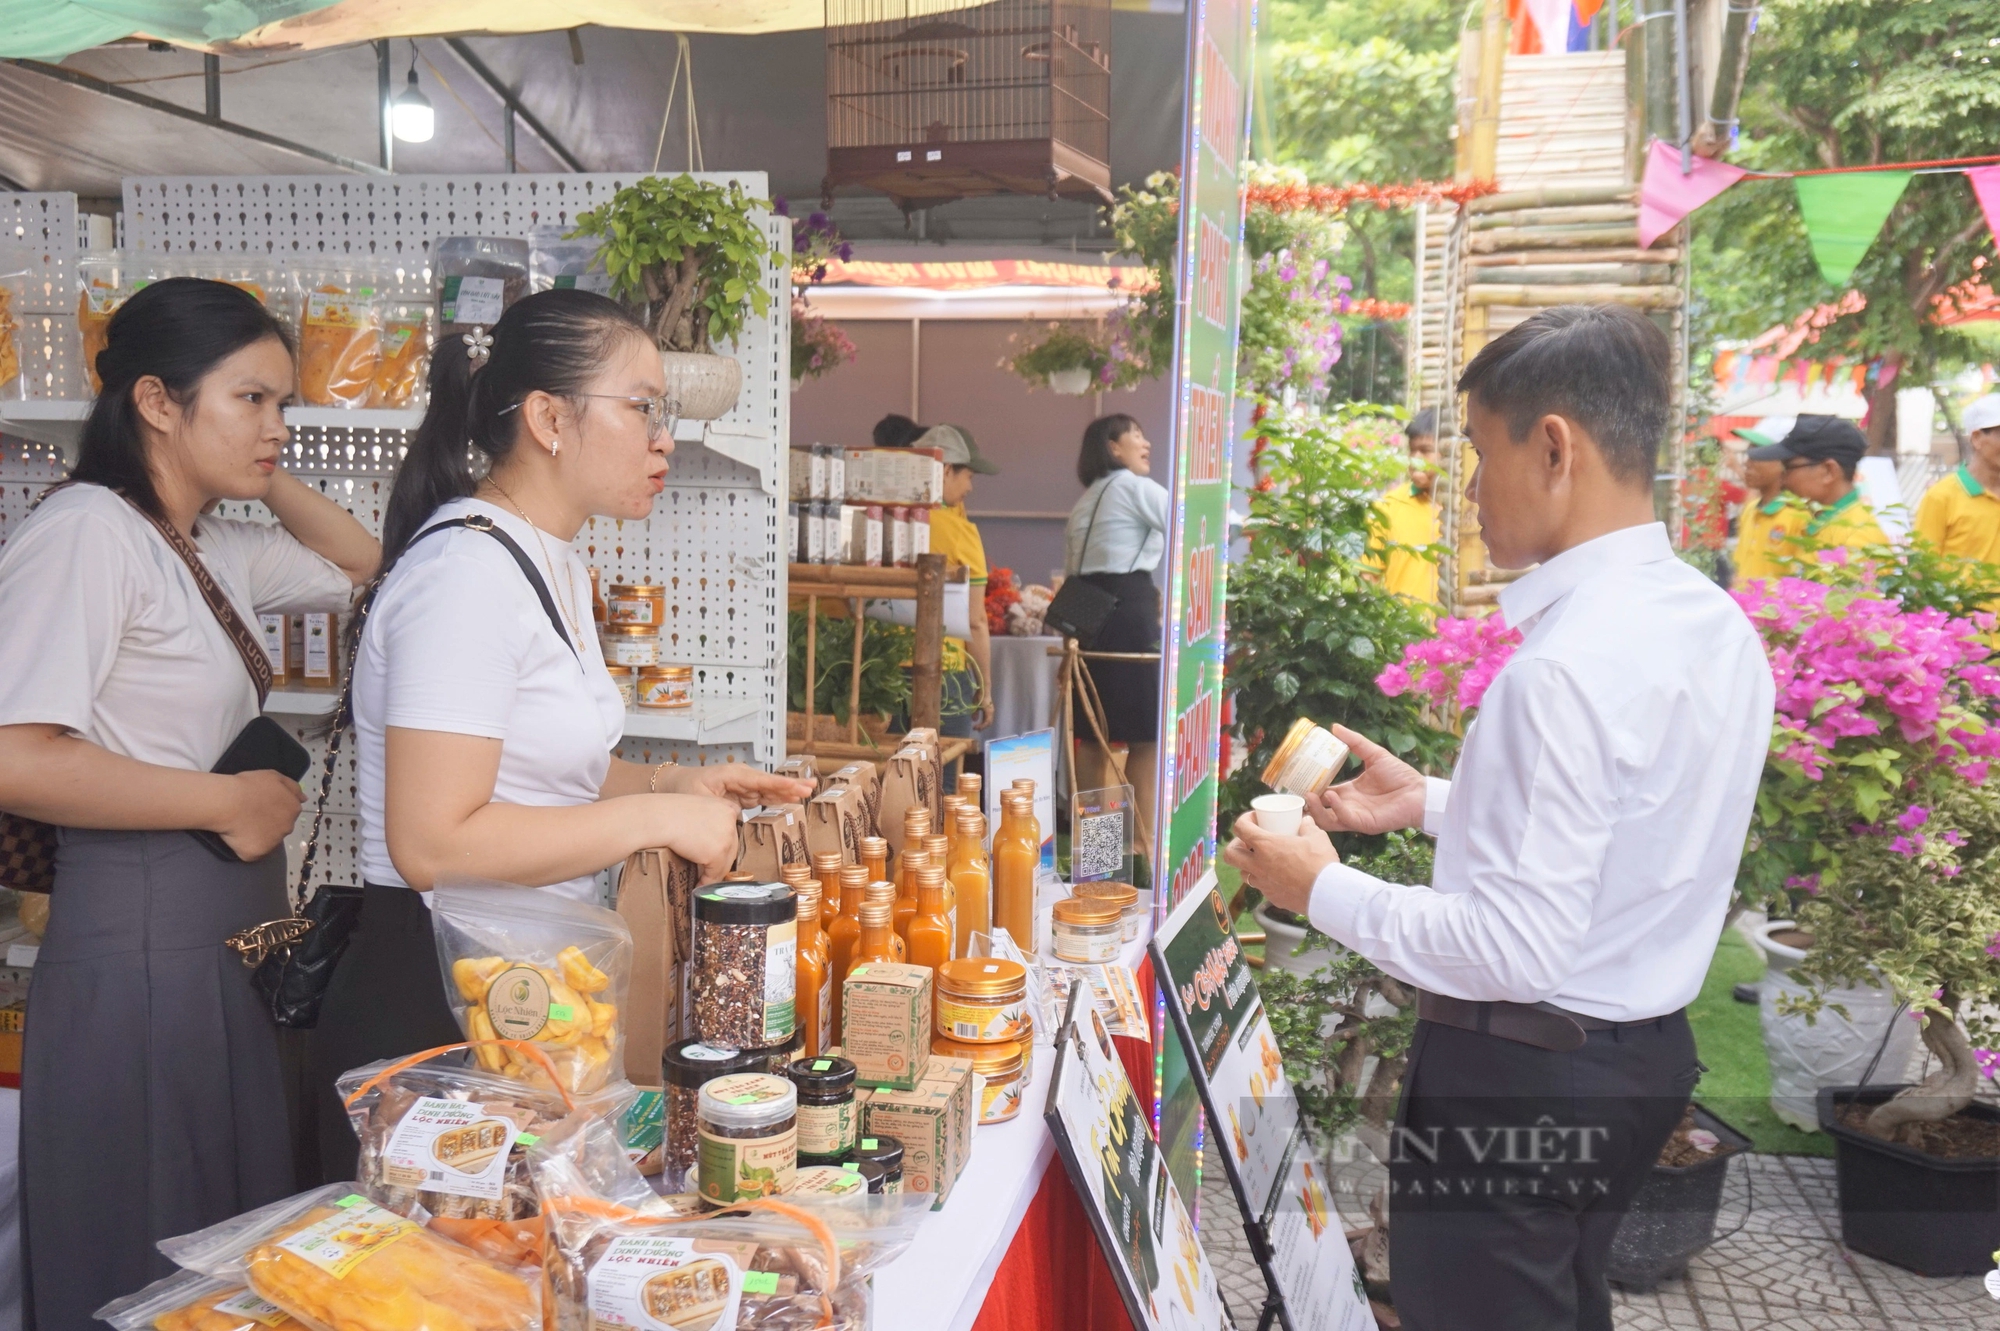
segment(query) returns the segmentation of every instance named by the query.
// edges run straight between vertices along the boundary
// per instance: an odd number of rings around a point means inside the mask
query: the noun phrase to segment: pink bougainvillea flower
[[[1912,804],[1897,820],[1897,825],[1906,832],[1913,831],[1927,822],[1929,817],[1929,811],[1922,806]]]
[[[1821,879],[1818,873],[1803,875],[1791,875],[1785,881],[1785,886],[1789,889],[1805,891],[1809,895],[1817,896],[1821,890]]]
[[[1518,631],[1508,628],[1497,615],[1480,618],[1443,617],[1435,622],[1436,636],[1407,644],[1401,661],[1386,668],[1376,679],[1377,686],[1390,697],[1414,690],[1440,709],[1452,702],[1465,711],[1475,709],[1522,639]]]
[[[1990,1080],[2000,1080],[2000,1052],[1983,1048],[1973,1050],[1975,1060],[1981,1073]]]

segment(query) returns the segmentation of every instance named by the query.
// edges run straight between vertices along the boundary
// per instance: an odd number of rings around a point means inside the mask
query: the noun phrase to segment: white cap
[[[1962,428],[1969,432],[2000,427],[2000,392],[1985,396],[1975,401],[1964,411],[1961,422]]]

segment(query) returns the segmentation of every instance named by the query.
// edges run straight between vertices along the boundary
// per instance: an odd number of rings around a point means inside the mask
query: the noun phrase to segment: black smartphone
[[[261,770],[277,771],[294,780],[302,780],[311,766],[311,755],[293,735],[268,716],[260,714],[245,726],[211,770],[215,774],[228,775]],[[188,833],[224,862],[244,863],[219,833],[205,830],[192,830]]]

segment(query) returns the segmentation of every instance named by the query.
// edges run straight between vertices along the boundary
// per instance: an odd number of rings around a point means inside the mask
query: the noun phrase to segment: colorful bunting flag
[[[2000,248],[2000,164],[1969,169],[1966,173],[1992,233],[1996,248]]]
[[[1803,175],[1793,178],[1800,209],[1817,264],[1824,278],[1837,288],[1846,284],[1913,175],[1908,169]]]
[[[1680,149],[1656,138],[1650,146],[1642,183],[1637,234],[1642,248],[1648,247],[1695,209],[1709,201],[1747,174],[1742,168],[1694,155],[1691,174],[1683,175]]]

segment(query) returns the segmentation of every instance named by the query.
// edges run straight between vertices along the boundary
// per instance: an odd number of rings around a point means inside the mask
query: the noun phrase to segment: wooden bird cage
[[[857,186],[886,193],[907,211],[971,196],[1010,193],[1109,201],[1110,0],[1002,0],[959,8],[922,0],[826,0],[828,165],[823,192]]]

